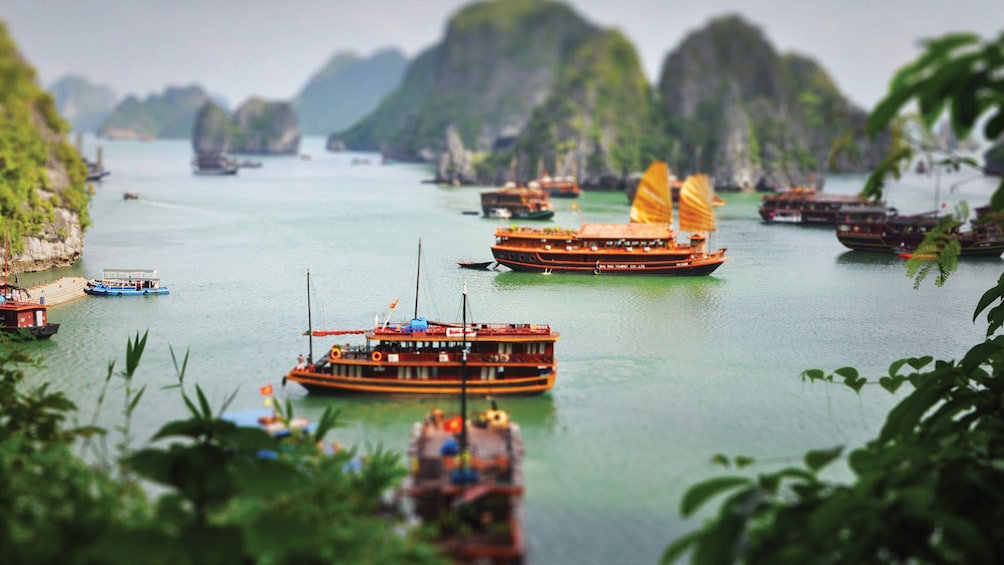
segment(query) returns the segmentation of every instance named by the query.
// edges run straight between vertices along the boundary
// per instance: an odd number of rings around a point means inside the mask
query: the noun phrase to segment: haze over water
[[[701,524],[679,518],[679,501],[687,486],[710,476],[731,473],[708,464],[713,454],[749,455],[761,462],[752,472],[798,463],[807,449],[857,445],[875,436],[888,408],[898,399],[871,385],[858,396],[843,387],[804,384],[798,376],[804,369],[855,366],[874,381],[898,358],[925,355],[956,360],[984,336],[985,322],[971,322],[978,296],[995,284],[1004,264],[1001,260],[963,261],[945,288],[934,288],[933,279],[914,291],[900,258],[847,252],[829,229],[763,224],[757,215],[758,194],[726,194],[711,245],[728,247],[729,261],[710,277],[666,278],[526,274],[458,269],[456,260],[488,260],[497,220],[461,214],[478,208],[479,187],[444,188],[422,183],[433,171],[417,165],[379,166],[379,156],[324,152],[322,139],[307,139],[304,149],[313,158],[265,157],[262,169],[246,169],[230,179],[192,176],[188,141],[100,142],[112,175],[96,186],[83,261],[57,275],[99,276],[103,268],[157,268],[171,295],[136,299],[90,298],[51,308],[50,319],[63,324],[58,335],[37,347],[49,368],[42,374],[75,399],[85,420],[92,413],[110,361],[123,368],[126,340],[149,329],[150,337],[136,383],[148,387],[133,425],[133,445],[142,445],[165,421],[187,415],[178,393],[161,389],[176,382],[170,347],[180,360],[189,351],[186,387],[202,386],[216,408],[235,390],[234,409],[262,406],[258,388],[270,382],[293,403],[296,413],[316,418],[327,405],[341,407],[348,426],[330,436],[345,445],[381,445],[404,452],[411,424],[433,407],[456,409],[451,400],[309,396],[296,385],[278,386],[300,353],[307,353],[306,271],[311,273],[312,326],[316,329],[366,329],[400,297],[394,319],[402,321],[414,313],[418,241],[423,243],[417,314],[446,321],[458,320],[465,281],[475,321],[547,323],[563,335],[557,345],[558,373],[556,388],[541,397],[499,400],[522,427],[527,449],[524,515],[530,563],[655,563],[669,541]],[[908,174],[888,189],[889,202],[905,214],[934,208],[935,178]],[[578,202],[588,222],[627,222],[628,204],[622,193],[585,193]],[[980,178],[949,187],[969,177],[958,174],[941,178],[940,201],[986,204],[996,182]],[[121,422],[122,387],[117,380],[97,421],[110,429]],[[532,224],[576,227],[582,220],[569,201],[556,200],[556,221]],[[826,192],[855,193],[861,188],[862,175],[828,178]],[[332,340],[314,339],[314,357],[327,352]],[[51,272],[24,277],[27,284],[58,276]],[[123,201],[124,191],[139,193],[140,200]],[[92,154],[97,141],[87,139],[84,153]],[[488,407],[482,399],[472,401],[475,411]],[[362,155],[374,164],[352,165]]]

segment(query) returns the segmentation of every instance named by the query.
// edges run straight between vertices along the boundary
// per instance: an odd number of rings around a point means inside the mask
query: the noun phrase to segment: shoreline
[[[84,290],[87,283],[87,279],[83,277],[62,277],[52,282],[27,288],[32,300],[30,301],[42,303],[44,298],[45,306],[54,306],[64,304],[87,296]]]

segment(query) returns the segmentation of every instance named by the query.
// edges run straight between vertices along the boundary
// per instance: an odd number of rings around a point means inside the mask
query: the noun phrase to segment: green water
[[[272,381],[300,414],[317,417],[326,405],[340,406],[349,425],[332,437],[344,444],[381,444],[403,452],[411,424],[434,406],[450,408],[447,401],[309,396],[294,383],[281,390],[281,377],[307,349],[306,272],[311,271],[313,328],[365,328],[397,298],[400,319],[413,314],[418,241],[423,248],[418,314],[445,320],[459,319],[462,287],[466,281],[475,320],[548,323],[563,335],[557,345],[557,386],[545,396],[501,401],[522,428],[527,449],[524,518],[530,563],[655,563],[668,541],[700,525],[679,517],[679,499],[689,484],[721,471],[708,464],[713,453],[756,456],[763,469],[797,462],[806,449],[858,444],[873,436],[895,398],[872,386],[858,396],[842,388],[804,384],[798,376],[805,369],[856,366],[873,379],[900,357],[928,354],[954,359],[982,338],[985,326],[971,322],[981,292],[994,285],[1004,265],[1000,260],[966,261],[946,287],[913,289],[899,258],[847,252],[828,229],[764,225],[756,214],[758,195],[728,194],[711,245],[728,247],[729,261],[708,278],[662,278],[527,274],[459,269],[457,260],[489,260],[496,220],[461,214],[478,208],[479,188],[444,188],[422,183],[432,172],[416,165],[352,165],[352,153],[326,153],[321,139],[308,139],[304,148],[313,158],[268,157],[262,166],[224,179],[191,175],[188,142],[101,142],[111,175],[96,187],[84,257],[73,269],[34,275],[27,283],[63,275],[98,276],[102,268],[157,268],[171,295],[145,298],[87,298],[51,309],[50,318],[62,324],[59,335],[38,346],[49,368],[44,375],[75,398],[89,419],[111,360],[122,366],[127,338],[149,330],[150,338],[137,381],[148,386],[133,432],[140,445],[165,421],[186,414],[177,393],[160,389],[176,382],[170,349],[190,356],[186,382],[202,386],[217,406],[236,389],[235,408],[262,406],[258,388]],[[935,179],[908,175],[888,193],[902,213],[934,207]],[[578,201],[586,222],[624,222],[629,212],[623,193],[586,193]],[[948,190],[954,177],[941,179],[940,201],[985,204],[995,183],[981,178]],[[112,391],[97,420],[108,428],[120,423],[121,387]],[[554,224],[573,228],[581,222],[570,201],[557,200]],[[856,193],[863,177],[830,177],[826,191]],[[317,338],[314,352],[326,351],[332,342]],[[139,193],[140,200],[123,201],[124,191]]]

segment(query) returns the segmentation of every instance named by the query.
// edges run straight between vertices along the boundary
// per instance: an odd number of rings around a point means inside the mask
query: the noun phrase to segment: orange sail
[[[712,207],[713,203],[713,192],[707,175],[703,174],[689,176],[684,182],[679,195],[680,231],[705,232],[716,231],[716,223]]]
[[[663,161],[655,161],[650,166],[639,183],[633,202],[630,214],[630,221],[636,223],[664,223],[671,224],[673,215],[672,204],[669,182],[669,172],[667,163]]]

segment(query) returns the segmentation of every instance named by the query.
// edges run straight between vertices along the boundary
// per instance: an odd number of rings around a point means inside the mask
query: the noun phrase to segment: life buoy
[[[382,353],[378,351],[374,351],[371,356],[372,360],[376,362],[380,362],[381,361],[383,357]]]
[[[340,349],[337,345],[333,345],[331,349],[330,354],[331,359],[338,359],[341,357],[341,353]]]

